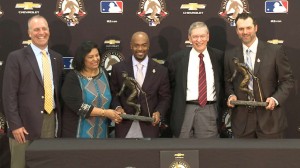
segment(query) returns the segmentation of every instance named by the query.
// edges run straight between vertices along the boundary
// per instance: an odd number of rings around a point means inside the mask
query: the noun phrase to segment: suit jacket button
[[[44,96],[41,96],[42,99],[44,99]]]
[[[42,115],[44,112],[45,111],[41,111]]]

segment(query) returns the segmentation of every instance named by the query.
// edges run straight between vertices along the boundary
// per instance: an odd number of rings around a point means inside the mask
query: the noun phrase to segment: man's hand
[[[116,108],[116,111],[121,113],[119,114],[126,114],[124,110],[121,106],[120,106]]]
[[[275,100],[270,97],[269,96],[266,100],[266,102],[269,104],[266,106],[266,110],[274,110],[274,109],[276,106]]]
[[[227,105],[229,108],[233,108],[235,106],[232,104],[230,104],[230,101],[236,101],[237,99],[238,98],[234,95],[233,95],[229,96],[229,97],[227,101]]]
[[[160,114],[157,110],[157,112],[154,112],[152,116],[153,120],[154,119],[152,124],[153,126],[157,125],[160,121]]]
[[[121,106],[120,106],[115,109],[117,110],[115,110],[118,115],[125,114],[126,114],[124,110]],[[117,122],[115,123],[118,124],[122,122],[122,117],[121,120],[120,120]]]
[[[16,129],[12,131],[12,133],[15,139],[18,143],[25,143],[26,141],[25,134],[27,135],[29,134],[25,128],[23,127]]]
[[[109,119],[117,124],[119,124],[122,120],[121,116],[119,115],[122,113],[115,110],[109,109],[105,109],[105,113],[104,113],[107,118],[109,118]]]

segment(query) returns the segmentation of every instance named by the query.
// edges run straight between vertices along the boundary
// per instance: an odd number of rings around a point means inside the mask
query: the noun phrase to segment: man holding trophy
[[[294,85],[294,78],[289,63],[282,46],[267,43],[259,40],[256,35],[258,27],[255,19],[249,13],[240,13],[236,19],[236,31],[242,43],[242,45],[230,50],[226,51],[225,56],[225,62],[224,66],[225,70],[225,91],[228,98],[227,104],[232,110],[231,118],[233,135],[236,138],[283,138],[283,134],[284,130],[287,126],[287,121],[283,106]],[[235,74],[238,69],[240,73]]]
[[[111,104],[113,108],[123,113],[123,121],[115,126],[115,132],[116,138],[155,138],[159,137],[159,123],[161,118],[163,118],[170,106],[171,97],[168,73],[167,69],[161,65],[153,61],[148,55],[150,44],[148,35],[144,32],[135,32],[132,36],[130,45],[133,55],[128,57],[123,61],[113,65],[111,76],[111,90],[113,98]],[[147,117],[151,119],[150,122],[141,120],[139,119]],[[132,118],[129,120],[125,118]]]

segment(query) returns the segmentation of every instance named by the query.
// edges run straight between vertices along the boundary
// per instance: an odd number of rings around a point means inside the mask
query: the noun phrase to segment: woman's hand
[[[121,112],[110,109],[104,109],[104,116],[110,119],[117,124],[119,124],[122,120],[121,115],[120,117]]]

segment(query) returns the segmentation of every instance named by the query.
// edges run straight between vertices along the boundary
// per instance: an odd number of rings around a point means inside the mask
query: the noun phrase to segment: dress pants
[[[217,104],[215,103],[213,104],[208,104],[203,107],[200,106],[196,104],[186,104],[185,114],[184,119],[179,137],[180,138],[216,138],[219,136],[217,126],[217,120],[218,114],[216,106]]]
[[[283,132],[281,132],[273,134],[266,134],[261,130],[259,125],[258,122],[257,116],[257,112],[255,108],[249,108],[248,111],[248,116],[246,126],[244,132],[240,135],[234,134],[234,138],[247,138],[252,139],[250,138],[267,139],[279,139],[283,138]]]
[[[18,143],[15,139],[11,138],[9,138],[9,142],[11,155],[11,168],[24,168],[26,167],[25,156],[25,151],[32,141],[27,140],[25,143]],[[55,130],[56,124],[55,119],[55,113],[53,110],[51,114],[46,114],[48,113],[44,112],[43,117],[43,123],[41,135],[41,138],[54,138],[55,136]]]

